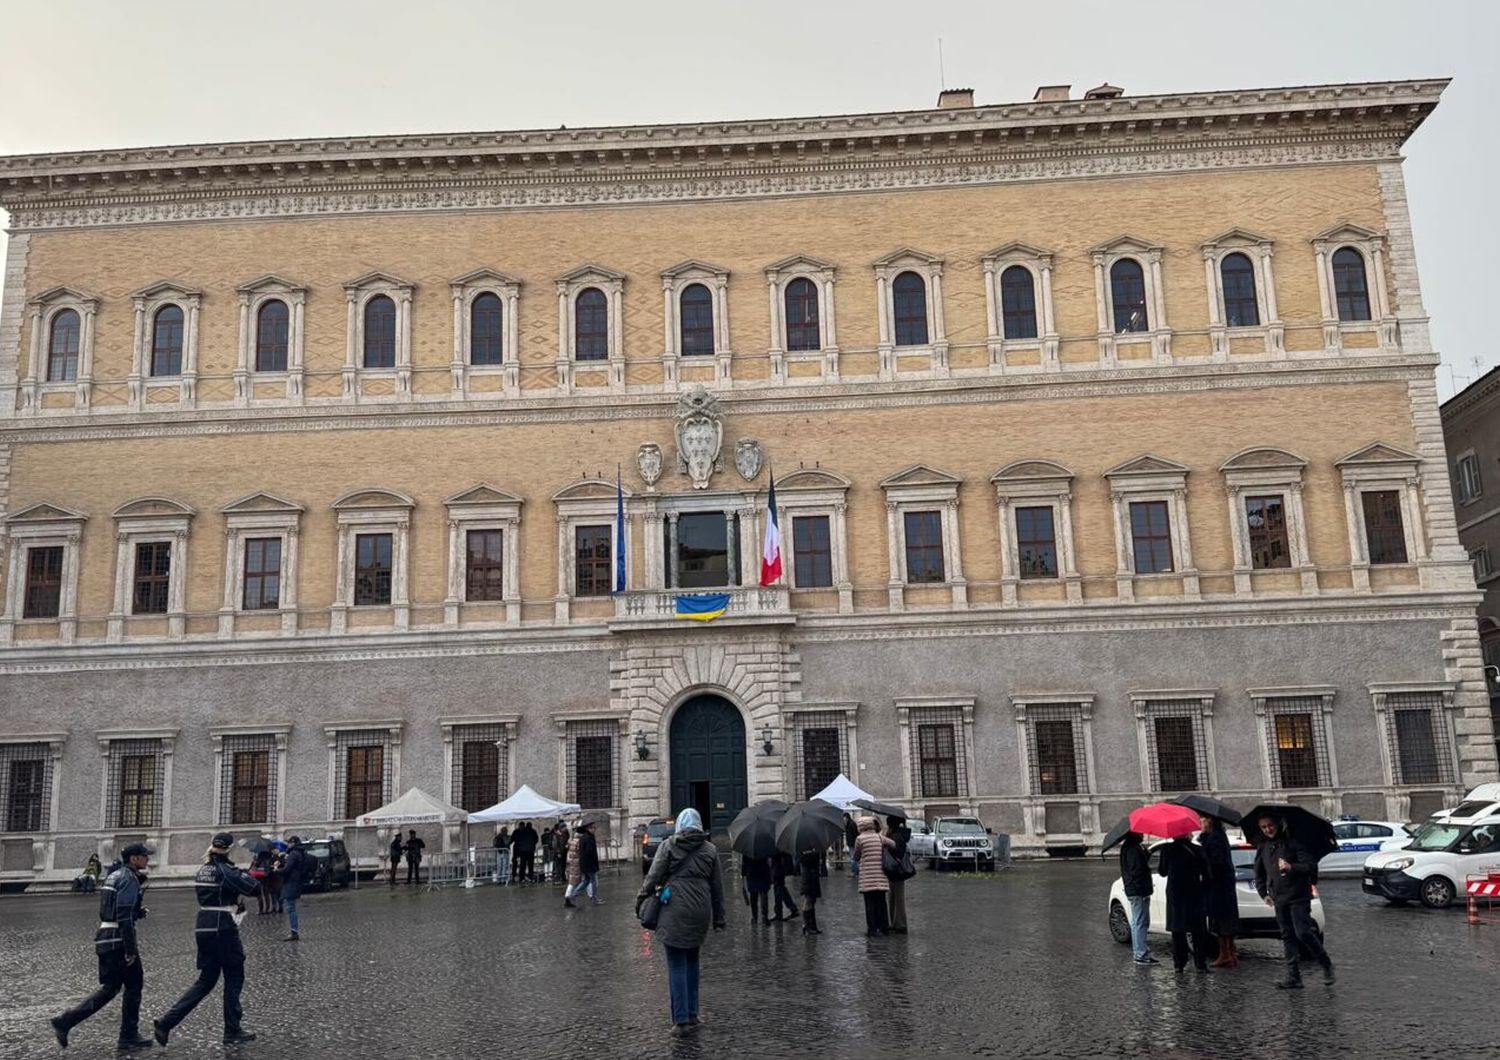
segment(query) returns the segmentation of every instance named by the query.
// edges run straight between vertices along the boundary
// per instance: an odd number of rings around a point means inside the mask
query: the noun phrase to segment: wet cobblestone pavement
[[[819,914],[823,936],[805,939],[795,924],[750,927],[746,906],[731,903],[729,931],[711,937],[703,955],[703,1028],[689,1040],[669,1037],[664,962],[630,915],[638,874],[607,871],[601,882],[607,905],[565,912],[556,888],[452,888],[440,893],[365,884],[362,890],[306,899],[301,944],[283,944],[284,918],[248,916],[243,929],[248,958],[245,1025],[261,1038],[243,1047],[222,1045],[217,994],[179,1028],[165,1057],[704,1057],[1041,1056],[1475,1057],[1494,1054],[1500,1037],[1493,1001],[1500,981],[1500,927],[1469,927],[1461,910],[1395,909],[1360,895],[1356,881],[1324,881],[1329,946],[1340,971],[1337,986],[1325,989],[1313,974],[1299,995],[1274,990],[1276,942],[1246,942],[1241,968],[1222,974],[1174,976],[1169,962],[1143,969],[1109,938],[1104,910],[1112,866],[1077,862],[1028,864],[990,878],[919,876],[907,886],[910,936],[866,940],[858,895],[841,873],[828,881]],[[61,1056],[45,1019],[94,988],[94,899],[61,895],[0,900],[0,1058]],[[143,1030],[194,977],[190,895],[183,890],[148,892],[142,948],[146,974]],[[119,1001],[75,1031],[68,1058],[113,1056]]]

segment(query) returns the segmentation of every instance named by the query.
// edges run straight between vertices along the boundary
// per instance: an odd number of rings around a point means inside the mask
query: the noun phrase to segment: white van
[[[1467,879],[1500,873],[1500,784],[1486,784],[1474,789],[1458,807],[1435,814],[1419,828],[1406,849],[1372,854],[1365,862],[1362,884],[1363,891],[1399,905],[1418,899],[1429,908],[1444,908],[1464,894]]]

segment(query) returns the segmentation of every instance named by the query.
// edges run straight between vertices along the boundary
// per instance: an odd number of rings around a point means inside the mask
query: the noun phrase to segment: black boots
[[[230,1029],[226,1028],[223,1039],[226,1044],[232,1044],[252,1041],[256,1039],[256,1035],[252,1032],[246,1031],[240,1028]]]
[[[1322,962],[1323,978],[1324,983],[1330,985],[1335,982],[1335,976],[1334,967],[1332,961],[1325,956]]]
[[[153,1044],[152,1038],[141,1037],[138,1033],[127,1036],[122,1036],[118,1041],[118,1048],[123,1049],[150,1048]]]
[[[57,1041],[60,1047],[66,1048],[69,1043],[69,1035],[70,1027],[63,1021],[61,1017],[55,1017],[49,1020]]]
[[[802,934],[820,934],[821,932],[817,925],[816,914],[814,910],[809,909],[802,914]]]
[[[159,1046],[163,1047],[167,1046],[170,1033],[169,1029],[163,1026],[161,1022],[153,1020],[153,1035],[155,1040]]]

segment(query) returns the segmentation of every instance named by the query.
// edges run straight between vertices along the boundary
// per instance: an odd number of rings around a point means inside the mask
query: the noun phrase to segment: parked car
[[[352,878],[352,864],[343,840],[331,838],[324,840],[313,840],[303,844],[303,850],[310,860],[312,868],[304,889],[311,891],[326,891],[334,887],[343,888],[348,886]]]
[[[1364,865],[1362,891],[1401,906],[1416,899],[1429,908],[1443,909],[1464,893],[1468,877],[1500,874],[1500,800],[1467,799],[1465,803],[1422,824],[1405,849],[1369,855]]]
[[[1265,903],[1256,890],[1254,879],[1255,848],[1245,843],[1234,843],[1231,850],[1236,876],[1236,893],[1240,922],[1238,937],[1280,937],[1273,909]],[[1128,944],[1131,940],[1128,903],[1125,897],[1122,879],[1116,878],[1109,892],[1107,916],[1110,933],[1117,942]],[[1154,878],[1154,887],[1150,902],[1150,934],[1167,935],[1167,906],[1165,880],[1159,876]],[[1321,933],[1324,929],[1325,921],[1323,907],[1315,885],[1310,915]],[[1156,854],[1167,841],[1159,840],[1148,846],[1153,872],[1157,869]]]
[[[1365,821],[1354,819],[1341,819],[1333,825],[1339,849],[1322,858],[1318,865],[1320,875],[1361,874],[1367,857],[1373,853],[1402,849],[1411,842],[1412,830],[1404,823],[1385,821]]]
[[[657,819],[648,823],[640,833],[641,845],[641,864],[643,875],[648,874],[653,860],[662,841],[676,830],[674,820]]]
[[[927,822],[919,820],[910,820],[906,823],[911,832],[911,837],[908,843],[908,853],[914,859],[926,858],[931,859],[936,856],[936,836],[931,827]]]
[[[929,867],[936,870],[949,865],[969,866],[978,869],[993,870],[995,866],[993,841],[988,831],[977,817],[937,817],[930,823],[934,840],[933,853],[929,856]]]

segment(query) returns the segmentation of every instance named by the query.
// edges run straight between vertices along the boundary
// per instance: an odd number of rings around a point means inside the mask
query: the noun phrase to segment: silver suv
[[[993,838],[977,817],[937,817],[930,822],[933,835],[933,849],[929,863],[931,869],[938,870],[945,866],[954,865],[992,871],[995,866],[995,851]]]

